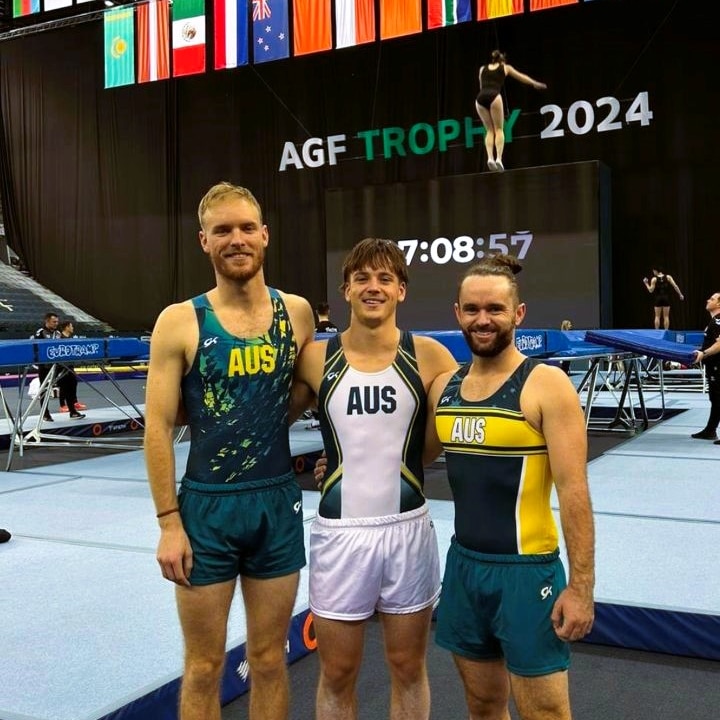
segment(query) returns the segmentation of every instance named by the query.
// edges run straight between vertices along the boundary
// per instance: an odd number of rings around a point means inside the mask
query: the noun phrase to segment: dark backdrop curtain
[[[523,110],[505,154],[507,168],[600,159],[611,170],[614,321],[616,327],[647,327],[652,316],[651,301],[640,282],[655,263],[673,275],[686,295],[686,303],[674,303],[673,327],[704,327],[704,299],[720,287],[715,269],[719,253],[714,233],[719,202],[716,174],[719,159],[716,124],[720,95],[712,78],[720,56],[710,4],[663,0],[601,0],[591,3],[480,23],[473,22],[392,41],[146,85],[103,90],[103,22],[93,22],[0,43],[2,194],[9,240],[41,282],[121,330],[149,329],[162,306],[210,288],[213,278],[197,241],[197,202],[208,187],[222,178],[251,187],[263,206],[271,237],[267,263],[267,281],[285,290],[305,295],[314,304],[326,295],[324,192],[331,187],[355,187],[485,171],[481,139],[468,149],[461,138],[447,151],[384,159],[375,140],[376,159],[368,161],[357,131],[473,117],[478,68],[496,46],[508,52],[508,62],[550,86],[544,94],[509,79],[505,87],[506,108]],[[648,91],[653,118],[648,126],[628,122],[616,131],[540,139],[549,119],[538,111],[547,102],[566,109],[576,101],[615,97],[626,107],[642,91]],[[284,143],[346,133],[348,150],[334,166],[278,171]]]

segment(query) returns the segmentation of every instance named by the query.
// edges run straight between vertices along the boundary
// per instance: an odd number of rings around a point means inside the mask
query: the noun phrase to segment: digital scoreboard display
[[[400,327],[412,330],[445,330],[457,328],[453,308],[459,279],[469,266],[492,253],[515,254],[524,267],[518,278],[522,300],[527,303],[526,328],[559,328],[562,319],[571,319],[575,328],[609,327],[612,319],[610,236],[609,231],[609,179],[607,169],[595,162],[580,163],[437,178],[433,180],[326,191],[327,295],[333,319],[340,327],[346,327],[349,310],[338,288],[342,280],[341,270],[344,257],[357,241],[369,236],[394,240],[404,252],[409,266],[408,296],[397,312]]]

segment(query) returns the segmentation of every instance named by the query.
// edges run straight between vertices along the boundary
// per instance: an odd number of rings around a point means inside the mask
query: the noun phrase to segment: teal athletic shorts
[[[297,483],[294,472],[266,480],[226,484],[200,483],[183,478],[178,496],[181,517],[193,551],[193,566],[189,581],[194,585],[207,585],[235,579],[239,575],[257,578],[270,578],[284,576],[297,571],[306,564],[302,504],[302,491]]]
[[[520,676],[540,676],[567,669],[569,665],[569,644],[557,637],[552,626],[551,615],[554,603],[567,584],[565,572],[557,550],[553,554],[531,555],[484,554],[463,548],[453,536],[448,553],[437,615],[436,643],[457,655],[474,660],[490,660],[504,658],[509,671]]]

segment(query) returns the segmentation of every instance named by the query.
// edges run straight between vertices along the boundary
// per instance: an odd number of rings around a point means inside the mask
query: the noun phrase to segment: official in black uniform
[[[716,434],[717,428],[720,423],[720,292],[716,292],[707,300],[706,307],[711,317],[709,324],[706,328],[702,345],[700,350],[696,351],[695,361],[704,364],[709,391],[709,397],[711,405],[710,414],[705,428],[691,436],[696,439],[705,439],[714,440],[716,445],[720,445]]]
[[[34,333],[33,338],[38,340],[47,339],[59,339],[61,335],[58,329],[59,318],[57,314],[49,311],[44,317],[44,324]],[[49,373],[52,365],[38,365],[38,376],[41,386]],[[43,419],[48,422],[54,421],[48,409],[46,408]],[[42,406],[43,399],[41,396],[40,401]]]

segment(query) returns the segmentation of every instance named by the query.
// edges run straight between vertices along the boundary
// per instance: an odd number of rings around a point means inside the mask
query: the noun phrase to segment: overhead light
[[[115,3],[114,0],[104,0],[104,5],[109,8],[112,7],[114,7]]]

